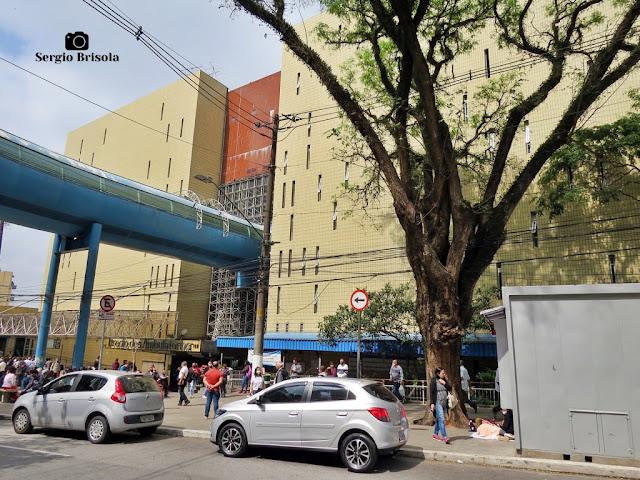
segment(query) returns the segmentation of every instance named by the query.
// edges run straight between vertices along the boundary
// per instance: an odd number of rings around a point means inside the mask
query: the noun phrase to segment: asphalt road
[[[205,440],[155,435],[144,440],[138,434],[115,435],[108,444],[90,445],[83,432],[49,431],[37,430],[31,435],[15,435],[9,421],[0,421],[0,479],[5,480],[23,480],[27,478],[44,478],[48,480],[77,480],[115,478],[119,480],[132,479],[190,479],[235,478],[291,480],[335,480],[345,478],[368,478],[369,475],[353,474],[343,467],[337,455],[275,450],[252,450],[243,458],[231,459],[219,454],[216,446]],[[432,462],[398,456],[381,458],[372,477],[394,480],[479,480],[483,479],[536,480],[571,480],[593,478],[563,475],[553,475],[535,472]]]

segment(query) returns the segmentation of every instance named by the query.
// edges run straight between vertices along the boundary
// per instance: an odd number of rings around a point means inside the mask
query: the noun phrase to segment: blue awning
[[[318,335],[314,333],[266,333],[264,337],[264,350],[321,351],[346,352],[353,353],[357,352],[357,340],[352,338],[339,340],[334,345],[318,341]],[[420,335],[416,335],[411,343],[402,343],[391,337],[373,339],[363,336],[361,348],[363,353],[379,354],[398,353],[421,355],[423,354]],[[494,335],[467,335],[463,342],[461,355],[469,357],[498,357]],[[217,348],[249,349],[254,347],[254,336],[246,336],[242,337],[217,337]]]

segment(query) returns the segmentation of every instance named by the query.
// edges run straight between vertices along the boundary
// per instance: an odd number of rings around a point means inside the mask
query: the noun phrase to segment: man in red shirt
[[[214,361],[212,367],[206,373],[203,378],[203,382],[206,388],[205,393],[206,397],[205,410],[204,414],[205,418],[209,417],[211,402],[213,399],[214,407],[214,418],[218,409],[220,394],[220,387],[223,382],[223,373],[219,370],[217,361]]]

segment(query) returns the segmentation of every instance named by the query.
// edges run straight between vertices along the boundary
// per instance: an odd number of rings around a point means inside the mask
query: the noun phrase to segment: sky
[[[81,0],[3,0],[0,19],[0,128],[57,152],[63,152],[67,133],[108,113],[103,110],[12,65],[8,61],[106,108],[116,109],[177,80],[178,76],[132,35],[113,23]],[[120,11],[147,32],[187,59],[183,63],[203,69],[231,89],[244,85],[280,70],[282,49],[279,37],[268,28],[242,12],[233,12],[218,0],[103,0],[104,4]],[[5,225],[0,254],[0,270],[14,272],[16,305],[29,301],[29,295],[42,293],[43,276],[51,234],[14,225]],[[65,36],[83,31],[89,38],[89,52],[104,53],[111,52],[119,57],[119,62],[91,62],[63,61],[59,63],[40,61],[45,55],[65,55]],[[319,12],[318,6],[301,10],[293,9],[287,13],[289,20],[295,24]]]

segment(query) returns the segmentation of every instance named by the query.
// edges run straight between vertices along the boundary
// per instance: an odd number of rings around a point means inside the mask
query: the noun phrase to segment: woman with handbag
[[[447,445],[451,442],[446,433],[445,424],[445,416],[448,411],[448,396],[452,389],[446,378],[446,371],[439,367],[435,369],[435,373],[430,383],[429,391],[430,395],[430,407],[436,420],[433,439],[439,441],[444,441]],[[439,433],[442,433],[443,438],[440,438]]]

